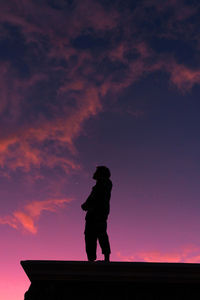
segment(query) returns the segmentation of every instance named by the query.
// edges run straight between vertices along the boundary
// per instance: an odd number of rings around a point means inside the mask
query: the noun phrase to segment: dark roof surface
[[[35,280],[58,280],[76,282],[80,281],[101,282],[158,282],[181,283],[187,282],[198,283],[200,284],[200,264],[180,263],[162,263],[130,262],[103,262],[99,261],[95,262],[77,261],[56,261],[34,260],[29,260],[25,261],[21,261],[21,264],[31,282]]]

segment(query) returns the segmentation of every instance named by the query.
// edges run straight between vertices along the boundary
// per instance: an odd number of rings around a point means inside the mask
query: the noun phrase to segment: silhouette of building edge
[[[24,297],[25,300],[50,300],[54,299],[58,300],[77,299],[98,300],[102,299],[107,300],[115,299],[116,300],[121,299],[152,300],[163,299],[161,300],[186,299],[191,300],[200,298],[200,264],[168,263],[154,263],[132,262],[99,262],[71,261],[37,261],[30,260],[26,261],[21,261],[21,264],[31,282],[30,286]]]

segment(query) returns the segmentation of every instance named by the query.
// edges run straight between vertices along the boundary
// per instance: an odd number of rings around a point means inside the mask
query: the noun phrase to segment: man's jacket
[[[110,200],[112,187],[112,183],[110,179],[99,179],[101,180],[97,180],[96,184],[92,189],[92,191],[86,201],[81,206],[83,210],[87,211],[86,218],[86,220],[91,221],[106,221],[108,217],[110,209]]]

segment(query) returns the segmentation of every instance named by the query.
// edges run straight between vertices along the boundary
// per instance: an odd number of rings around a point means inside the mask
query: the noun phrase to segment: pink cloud
[[[77,99],[77,105],[72,110],[67,107],[63,107],[63,116],[57,114],[51,121],[47,120],[44,116],[40,116],[37,121],[23,127],[15,127],[15,119],[20,119],[21,115],[21,108],[24,104],[24,99],[21,94],[26,95],[31,86],[44,79],[43,76],[34,76],[27,80],[21,81],[10,76],[10,68],[5,65],[4,68],[4,76],[0,79],[1,92],[5,94],[2,95],[2,114],[4,110],[4,106],[10,103],[9,108],[13,110],[14,117],[12,120],[14,127],[12,131],[8,133],[5,129],[5,134],[1,133],[0,139],[1,143],[0,148],[0,163],[2,167],[6,166],[13,170],[20,168],[27,172],[29,171],[32,166],[39,167],[43,165],[53,168],[54,166],[59,165],[67,172],[70,169],[79,169],[80,167],[72,158],[66,157],[61,157],[55,153],[45,153],[44,149],[40,147],[44,143],[49,140],[53,141],[56,145],[68,148],[72,153],[76,153],[73,143],[75,138],[78,137],[82,129],[82,125],[89,117],[94,116],[102,109],[97,89],[92,86],[84,87],[75,81],[66,90],[80,90],[80,99]],[[13,80],[13,84],[11,88],[9,86],[5,89],[6,84],[5,79],[8,75]],[[60,95],[64,92],[60,91]]]
[[[138,38],[140,22],[146,12],[145,8],[152,5],[161,12],[178,6],[181,1],[170,1],[161,7],[160,1],[144,1],[134,10],[132,14],[125,12],[120,13],[114,4],[110,9],[106,9],[97,1],[88,0],[85,2],[77,1],[73,8],[73,12],[67,9],[63,11],[53,9],[46,3],[38,4],[34,1],[24,1],[19,5],[17,1],[13,0],[2,5],[0,14],[2,21],[17,26],[24,36],[27,45],[34,42],[36,46],[34,50],[37,54],[45,52],[46,66],[39,68],[33,67],[32,72],[28,78],[19,77],[11,63],[1,63],[0,86],[0,95],[1,99],[0,112],[2,119],[2,127],[7,128],[0,136],[0,164],[2,168],[6,168],[12,171],[19,169],[28,172],[33,168],[40,168],[44,166],[49,168],[60,167],[67,173],[72,170],[79,170],[80,166],[76,161],[77,150],[74,143],[77,138],[84,132],[84,124],[89,118],[94,117],[104,109],[103,100],[108,92],[112,98],[117,98],[119,93],[147,74],[157,71],[166,71],[170,76],[170,80],[180,91],[187,91],[200,82],[200,70],[195,70],[177,63],[172,54],[160,55],[151,49],[146,38],[146,33],[142,31]],[[32,90],[37,90],[37,85],[48,81],[49,75],[61,72],[62,76],[55,90],[55,103],[53,104],[46,98],[41,100],[51,112],[50,118],[41,110],[36,118],[32,120],[25,113],[37,99],[28,100]],[[103,37],[105,32],[113,31],[113,36],[119,27],[123,29],[124,35],[117,43],[111,39],[109,48],[98,52],[99,54],[94,56],[91,49],[76,49],[70,41],[90,29]],[[125,66],[121,78],[116,77],[115,72],[103,72],[101,66],[105,59],[109,59],[113,63],[120,63]],[[181,15],[183,20],[195,13],[194,7],[188,10],[185,4]],[[68,63],[68,69],[58,63],[56,67],[50,65],[52,58],[58,62],[63,59]],[[125,55],[130,52],[136,54],[136,58],[130,61]],[[49,49],[44,51],[43,40],[48,40]],[[50,142],[54,145],[53,150],[43,146]],[[170,31],[170,23],[166,22],[166,32]],[[181,19],[174,13],[171,18],[175,20]],[[20,121],[24,117],[26,120],[25,124],[20,126]],[[133,113],[136,118],[142,114],[137,111]],[[73,104],[67,104],[68,97]],[[42,96],[36,93],[36,98]],[[10,113],[5,117],[5,111]]]
[[[158,251],[154,251],[150,252],[142,252],[138,255],[142,258],[142,260],[149,262],[180,262],[181,260],[181,255],[178,253],[162,253]]]
[[[124,55],[128,48],[123,43],[119,45],[117,49],[112,50],[109,55],[112,60],[117,60],[128,64],[128,69],[121,81],[116,83],[112,81],[112,77],[108,79],[107,84],[106,82],[102,85],[102,89],[106,90],[106,92],[109,90],[116,92],[121,91],[146,75],[157,71],[163,71],[167,72],[170,76],[170,82],[175,86],[182,92],[186,92],[190,90],[195,84],[200,84],[200,69],[193,69],[183,64],[177,63],[172,54],[160,55],[155,53],[148,45],[145,41],[143,42],[136,42],[134,46],[128,49],[136,50],[139,55],[137,59],[132,62],[127,62],[129,61],[125,59]]]
[[[31,232],[29,233],[36,234],[37,232],[37,227],[35,225],[33,217],[30,216],[25,213],[18,211],[17,211],[13,213],[13,223],[20,224],[25,230]],[[16,224],[14,228],[18,228]],[[8,224],[10,225],[9,222]]]
[[[123,261],[135,261],[156,262],[181,262],[196,263],[200,261],[199,259],[200,257],[199,253],[200,251],[200,247],[195,245],[187,245],[189,246],[180,247],[182,248],[177,251],[171,252],[164,252],[156,250],[152,251],[142,251],[126,256],[122,255],[120,251],[117,252],[117,256]]]
[[[169,71],[171,74],[171,80],[180,90],[185,91],[190,90],[195,84],[199,84],[200,82],[200,70],[193,70],[183,65],[182,65],[175,63],[170,67],[169,66]]]
[[[157,71],[159,70],[164,71],[168,73],[170,77],[170,81],[173,85],[177,87],[179,91],[184,92],[182,93],[187,92],[196,84],[200,84],[200,71],[199,69],[195,69],[182,64],[176,62],[172,55],[167,54],[164,56],[165,55],[160,55],[155,63],[149,66],[149,72]]]
[[[63,208],[66,204],[67,203],[71,202],[72,199],[68,198],[65,198],[61,199],[50,199],[42,201],[34,201],[24,206],[22,210],[17,210],[13,212],[10,216],[0,217],[0,224],[6,224],[10,226],[15,229],[22,229],[29,232],[33,234],[36,234],[38,230],[36,223],[38,219],[41,215],[43,211],[45,211],[56,212],[59,208]]]

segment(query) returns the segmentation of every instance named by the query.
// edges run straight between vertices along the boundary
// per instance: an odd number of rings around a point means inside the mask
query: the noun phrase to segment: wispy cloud
[[[2,4],[0,14],[1,20],[0,24],[1,30],[0,38],[5,49],[9,48],[8,54],[0,64],[1,69],[0,80],[0,113],[1,117],[0,126],[0,165],[7,170],[14,171],[18,169],[28,172],[33,168],[39,169],[43,166],[48,168],[61,167],[66,172],[80,169],[80,165],[75,157],[78,152],[75,146],[75,141],[84,131],[84,125],[87,120],[94,117],[104,109],[104,101],[110,101],[106,97],[109,93],[109,98],[116,98],[125,89],[148,74],[159,71],[166,72],[169,76],[169,81],[181,91],[188,91],[196,84],[200,84],[200,69],[183,62],[177,61],[177,49],[172,47],[170,51],[156,49],[152,43],[151,39],[167,39],[173,41],[180,38],[190,44],[196,40],[196,52],[199,48],[198,42],[199,38],[194,24],[187,26],[188,18],[197,14],[198,6],[187,4],[183,1],[168,1],[161,5],[159,1],[141,1],[132,9],[128,9],[129,3],[122,9],[119,3],[110,3],[105,7],[99,0],[75,1],[73,3],[60,1],[56,7],[46,0],[42,4],[34,1],[24,1],[19,5],[17,1],[13,0]],[[143,25],[143,20],[149,20],[149,26]],[[17,51],[12,52],[16,47],[15,35],[17,35]],[[161,25],[157,27],[158,17]],[[137,109],[134,116],[139,117]]]
[[[171,80],[178,88],[184,92],[189,90],[196,84],[200,84],[200,70],[196,69],[197,70],[175,63],[168,66],[169,72],[171,75]]]
[[[43,211],[45,211],[56,212],[59,208],[63,208],[66,204],[70,202],[72,199],[62,198],[64,199],[50,199],[42,201],[34,201],[24,206],[22,210],[17,210],[15,211],[10,215],[4,217],[0,217],[0,224],[6,224],[12,227],[12,228],[21,230],[22,229],[29,232],[33,234],[36,234],[38,229],[36,224],[38,219],[41,215]]]
[[[164,252],[156,250],[152,251],[142,251],[134,253],[130,255],[125,256],[119,251],[117,252],[117,256],[123,261],[135,261],[156,262],[185,262],[196,263],[200,261],[200,254],[199,256],[200,251],[200,247],[195,245],[188,245],[182,247],[178,250],[170,252]]]

